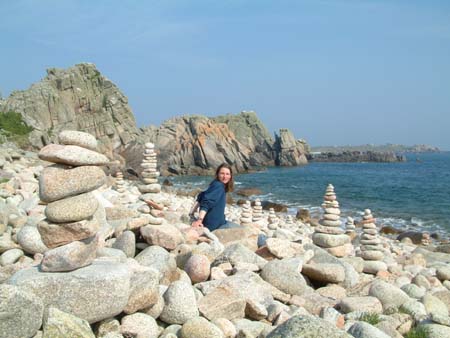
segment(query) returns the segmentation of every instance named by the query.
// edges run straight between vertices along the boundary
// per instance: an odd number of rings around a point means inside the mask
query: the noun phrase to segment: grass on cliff
[[[29,143],[28,138],[29,133],[34,130],[23,121],[22,116],[18,113],[11,111],[7,112],[0,112],[0,134],[3,136],[0,140],[2,142],[7,141],[11,141],[17,143],[19,147],[24,147]]]

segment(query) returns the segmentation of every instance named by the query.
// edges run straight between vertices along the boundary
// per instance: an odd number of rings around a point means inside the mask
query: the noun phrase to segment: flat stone
[[[383,310],[390,309],[396,309],[411,299],[407,294],[393,284],[390,284],[380,280],[375,280],[371,285],[369,291],[369,295],[378,298],[381,302],[383,306]]]
[[[45,210],[45,215],[50,222],[59,223],[76,222],[90,218],[96,211],[99,205],[98,201],[92,193],[86,193],[75,196],[64,198],[64,199],[49,203]]]
[[[92,217],[88,220],[82,220],[77,222],[61,223],[54,223],[44,220],[38,223],[37,229],[45,246],[49,248],[53,248],[67,244],[76,241],[82,240],[93,236],[100,230],[100,223],[94,218]]]
[[[381,261],[384,257],[384,253],[380,251],[365,251],[361,252],[361,257],[365,260]]]
[[[94,151],[88,149],[73,145],[65,145],[49,144],[41,149],[38,155],[40,159],[51,162],[65,164],[73,166],[92,165],[104,165],[109,163],[109,159],[104,155]]]
[[[66,273],[40,272],[37,267],[20,270],[9,279],[8,283],[19,287],[34,294],[37,298],[41,299],[46,309],[53,306],[65,312],[70,313],[91,323],[115,316],[122,312],[127,304],[130,292],[130,272],[126,265],[120,263],[96,261],[90,266]]]
[[[192,286],[188,283],[181,281],[176,281],[169,285],[168,289],[164,294],[165,305],[160,317],[161,320],[169,324],[183,324],[189,320],[199,315],[195,294]]]
[[[434,314],[436,314],[440,316],[448,317],[449,315],[449,311],[446,304],[443,302],[437,297],[436,297],[429,293],[427,293],[421,300],[424,305],[426,309],[427,313]]]
[[[346,289],[341,286],[335,284],[331,284],[331,285],[323,287],[317,289],[316,292],[317,293],[322,296],[337,300],[341,300],[346,297]]]
[[[228,245],[225,249],[216,259],[213,263],[213,266],[224,262],[228,262],[234,265],[240,262],[245,263],[250,263],[255,264],[261,268],[268,262],[266,260],[257,255],[252,251],[243,245],[239,243]]]
[[[72,196],[77,195],[97,189],[106,182],[106,176],[103,170],[97,166],[83,166],[72,168],[59,165],[52,165],[45,168],[42,172],[39,178],[39,196],[42,201],[47,202],[51,202]]]
[[[184,242],[183,234],[174,226],[169,224],[161,225],[153,225],[149,224],[140,228],[140,232],[142,236],[148,244],[153,245],[157,245],[169,250],[173,250],[180,244]]]
[[[157,338],[159,335],[159,329],[155,319],[148,315],[144,313],[135,313],[130,315],[124,316],[121,320],[121,326],[120,330],[123,335],[127,337],[152,338]]]
[[[350,243],[346,243],[346,244],[339,246],[328,248],[326,248],[326,251],[336,257],[345,257],[350,255],[353,251],[353,245]]]
[[[258,247],[257,242],[259,231],[252,227],[241,227],[226,229],[218,229],[212,232],[216,235],[219,241],[226,246],[237,243],[239,243],[253,251],[255,251]]]
[[[17,235],[17,239],[19,244],[24,251],[28,253],[33,255],[37,253],[43,253],[49,249],[43,242],[40,234],[36,226],[25,226],[20,229]]]
[[[290,258],[295,256],[299,256],[301,254],[305,252],[302,245],[298,243],[292,242],[288,240],[276,238],[268,238],[266,242],[267,247],[270,252],[278,258],[282,259],[283,258]]]
[[[44,306],[40,298],[27,290],[16,286],[4,284],[0,284],[0,337],[5,338],[30,337],[34,336],[41,326],[44,310]]]
[[[49,307],[47,317],[44,323],[43,330],[43,338],[65,338],[69,337],[86,338],[96,338],[89,324],[86,320],[79,318],[69,313],[64,312],[54,307]]]
[[[367,297],[347,297],[341,300],[339,304],[340,309],[343,313],[347,313],[357,311],[371,313],[377,313],[381,314],[383,309],[380,301],[375,297],[365,296]]]
[[[327,234],[331,234],[340,235],[345,233],[345,230],[339,227],[331,227],[319,225],[314,228],[315,232]]]
[[[349,236],[342,234],[344,235],[334,235],[319,233],[314,233],[312,236],[313,243],[321,247],[325,247],[326,248],[340,246],[350,242],[350,240]]]
[[[0,256],[0,266],[5,266],[16,263],[20,258],[24,256],[24,252],[20,249],[16,248],[15,249],[11,249],[6,251],[2,254]]]
[[[141,193],[159,193],[161,190],[161,185],[156,183],[155,184],[139,185],[138,184],[138,188]]]
[[[385,333],[369,323],[360,321],[352,325],[348,331],[353,337],[358,338],[390,338],[390,336],[386,334]]]
[[[67,145],[74,145],[78,146],[92,150],[96,150],[98,145],[95,136],[85,132],[69,130],[64,130],[59,133],[58,138],[60,144]]]
[[[189,320],[182,326],[181,332],[181,338],[225,338],[223,332],[215,325],[204,318],[200,317],[196,317]]]
[[[325,220],[338,221],[340,220],[340,216],[335,214],[329,214],[325,213],[323,217],[324,219]]]
[[[303,260],[300,258],[286,258],[279,260],[273,260],[267,263],[263,268],[261,272],[261,277],[267,282],[284,292],[293,295],[301,295],[305,291],[306,285],[306,281],[300,272],[302,269]]]
[[[343,223],[339,220],[335,220],[337,221],[331,220],[323,219],[319,221],[319,224],[323,226],[336,227],[340,227],[342,224]]]
[[[230,320],[238,318],[244,318],[245,314],[246,301],[240,294],[231,288],[223,286],[219,286],[200,299],[198,304],[198,308],[201,314],[209,320],[213,320],[223,318]]]
[[[363,272],[365,273],[372,274],[376,275],[379,271],[387,271],[388,269],[387,264],[382,261],[364,261]]]
[[[302,270],[302,274],[303,274],[314,280],[326,283],[338,283],[344,281],[345,277],[345,272],[344,268],[340,265],[336,264],[323,263],[319,264],[304,264]]]

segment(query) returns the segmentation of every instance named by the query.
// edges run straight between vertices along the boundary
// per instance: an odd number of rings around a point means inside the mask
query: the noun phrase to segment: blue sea
[[[262,191],[262,195],[251,197],[285,204],[289,206],[289,213],[295,214],[298,208],[308,208],[313,216],[319,216],[326,186],[330,183],[334,185],[343,216],[351,216],[357,220],[362,214],[364,209],[369,208],[377,219],[377,225],[391,225],[400,229],[423,230],[439,233],[445,237],[449,237],[450,231],[450,152],[436,153],[407,154],[408,162],[396,163],[313,163],[300,167],[272,167],[260,172],[235,176],[236,190],[246,187],[256,187]],[[189,189],[195,187],[206,188],[212,177],[188,176],[173,178],[175,185]]]

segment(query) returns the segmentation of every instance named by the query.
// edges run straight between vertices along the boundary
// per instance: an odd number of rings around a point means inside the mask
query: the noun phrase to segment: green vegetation
[[[2,177],[1,179],[0,177],[0,184],[8,182],[10,179]]]
[[[427,338],[427,332],[425,328],[418,326],[420,327],[413,328],[403,337],[407,338]]]
[[[377,324],[381,321],[380,318],[379,314],[375,313],[364,313],[360,316],[359,320],[362,321],[364,321],[372,325],[376,325]]]
[[[33,128],[29,126],[22,120],[22,116],[18,113],[11,111],[6,112],[0,112],[0,133],[3,137],[4,140],[11,141],[17,143],[19,147],[24,147],[29,144],[28,140],[28,136],[31,131],[33,131]]]

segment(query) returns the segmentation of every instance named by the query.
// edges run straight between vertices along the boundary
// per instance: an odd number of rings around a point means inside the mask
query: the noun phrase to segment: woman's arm
[[[193,227],[202,227],[203,225],[203,220],[206,214],[206,211],[200,209],[199,216],[192,224]]]

